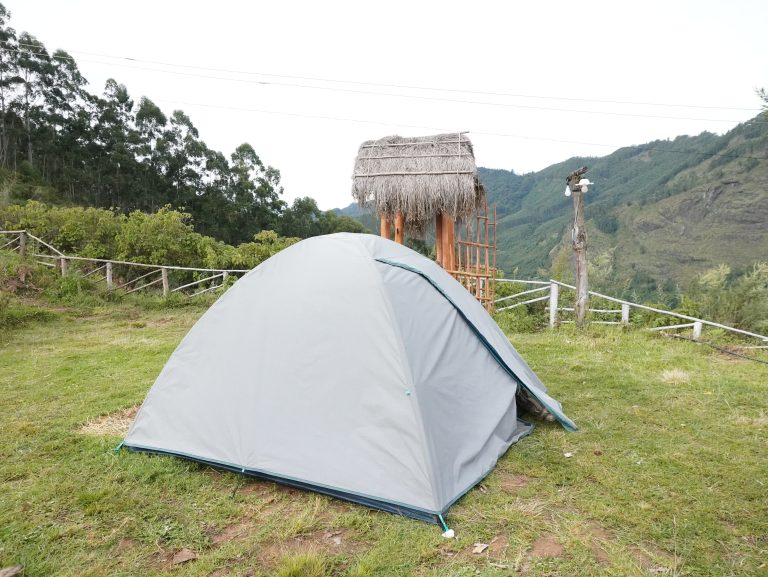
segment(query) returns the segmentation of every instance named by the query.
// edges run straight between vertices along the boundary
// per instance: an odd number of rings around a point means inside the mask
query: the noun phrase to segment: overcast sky
[[[169,114],[180,107],[191,117],[207,146],[230,154],[239,143],[250,142],[264,162],[281,170],[286,200],[309,194],[325,209],[349,205],[353,161],[360,142],[393,134],[417,136],[444,131],[469,130],[479,165],[528,173],[575,155],[602,156],[622,146],[708,131],[722,133],[757,114],[760,103],[754,93],[756,87],[768,87],[768,4],[765,0],[602,2],[422,1],[353,2],[229,1],[2,0],[12,13],[11,27],[32,33],[50,49],[64,48],[76,58],[93,91],[99,93],[110,76],[125,84],[136,101],[145,94]]]

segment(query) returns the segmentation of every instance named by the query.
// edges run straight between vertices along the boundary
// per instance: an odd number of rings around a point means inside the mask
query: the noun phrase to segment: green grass
[[[93,308],[88,315],[60,312],[48,322],[0,332],[0,567],[22,563],[27,577],[55,575],[200,575],[366,576],[639,575],[765,575],[768,571],[768,442],[768,366],[728,357],[704,347],[641,333],[594,329],[585,335],[569,331],[510,335],[515,344],[582,429],[574,434],[545,423],[507,452],[491,475],[450,510],[448,520],[458,539],[444,540],[435,526],[212,469],[174,458],[111,451],[121,438],[85,435],[78,428],[89,420],[140,403],[167,358],[202,309],[150,310],[125,304]],[[181,565],[172,565],[173,555],[186,547],[198,557]],[[492,544],[480,555],[470,552],[475,542]]]

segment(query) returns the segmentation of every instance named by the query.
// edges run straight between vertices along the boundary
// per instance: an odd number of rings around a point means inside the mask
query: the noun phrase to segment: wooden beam
[[[395,236],[394,240],[399,244],[404,244],[404,226],[405,222],[404,220],[404,216],[401,212],[397,212],[395,219]]]
[[[442,265],[445,270],[455,270],[455,223],[453,218],[449,215],[443,213],[442,216]]]
[[[390,239],[390,223],[389,219],[384,216],[382,216],[380,220],[380,236],[386,239]]]
[[[436,229],[435,236],[436,243],[435,241],[436,260],[438,264],[442,266],[442,226],[443,222],[442,217],[442,213],[437,213],[435,220],[435,225]]]

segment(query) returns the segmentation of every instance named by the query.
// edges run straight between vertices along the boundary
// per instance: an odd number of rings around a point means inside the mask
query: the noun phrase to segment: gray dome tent
[[[530,432],[532,426],[518,420],[517,393],[519,387],[571,431],[576,428],[483,308],[458,282],[431,260],[399,244],[371,235],[337,234],[303,240],[272,257],[241,278],[198,321],[175,350],[149,392],[123,444],[130,449],[178,456],[433,522],[488,473],[511,444]]]

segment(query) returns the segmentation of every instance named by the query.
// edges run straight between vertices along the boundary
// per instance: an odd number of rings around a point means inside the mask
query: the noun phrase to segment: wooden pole
[[[168,272],[167,268],[162,268],[161,271],[162,281],[163,295],[166,296],[169,294],[169,285]]]
[[[621,303],[621,323],[624,325],[628,325],[630,321],[630,306],[625,303]]]
[[[435,223],[436,232],[435,233],[435,242],[436,260],[438,264],[442,266],[443,249],[442,236],[443,226],[443,222],[442,213],[438,213],[436,216]]]
[[[453,218],[446,214],[443,214],[442,236],[443,240],[443,267],[447,270],[455,270],[455,223]]]
[[[549,324],[550,328],[554,328],[558,326],[558,312],[559,290],[559,286],[554,282],[550,284],[549,307]]]
[[[384,216],[382,216],[380,220],[380,236],[386,239],[390,239],[390,223],[389,219]]]
[[[62,276],[64,276],[67,274],[68,266],[67,259],[61,256],[60,261],[60,267]]]
[[[395,236],[394,240],[399,244],[404,244],[405,237],[404,236],[404,216],[401,212],[397,212],[395,219]]]
[[[587,171],[587,167],[583,167],[569,174],[566,180],[573,197],[574,215],[574,221],[572,233],[572,241],[576,264],[576,301],[574,306],[577,326],[583,328],[586,323],[586,316],[588,305],[587,254],[587,236],[585,226],[583,194],[578,182]]]
[[[26,231],[21,231],[19,235],[19,253],[22,258],[26,255],[27,235]]]
[[[111,291],[113,288],[113,270],[112,266],[113,266],[111,262],[106,262],[106,280],[107,290]]]

